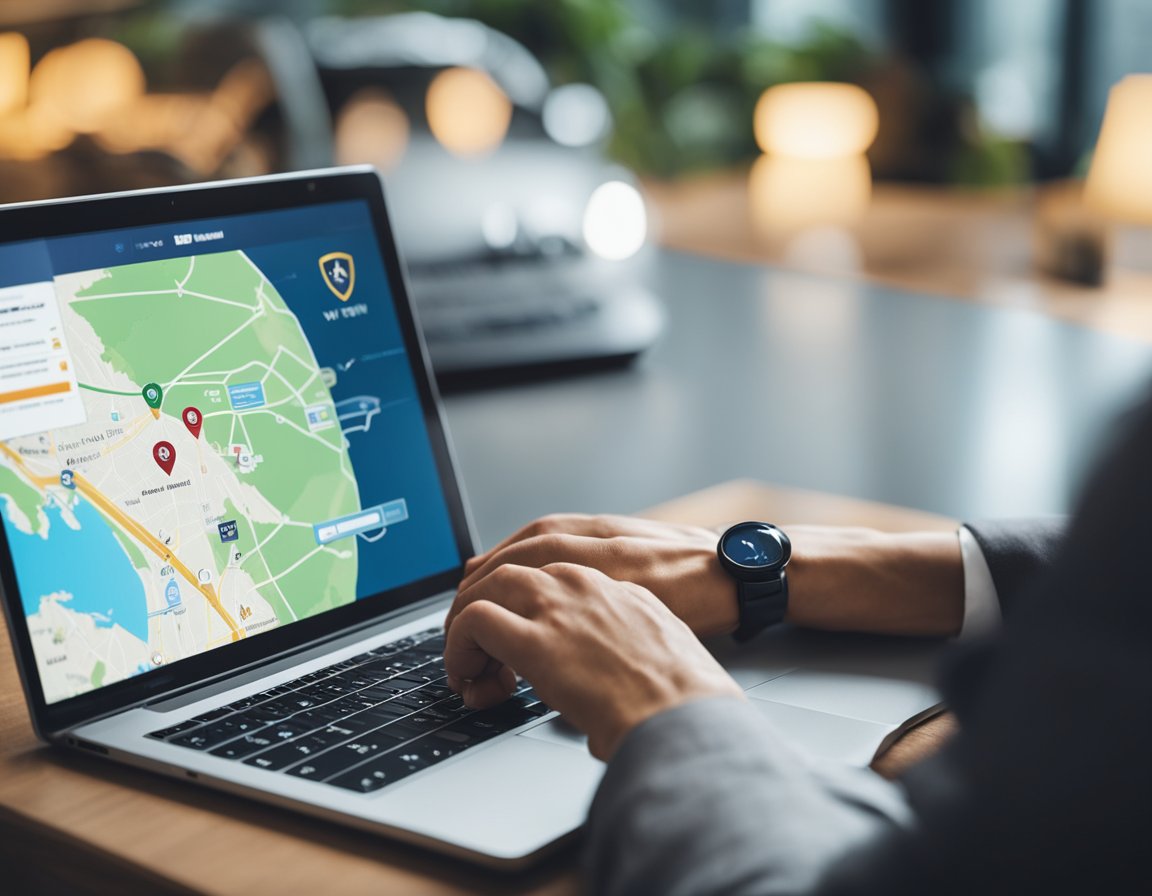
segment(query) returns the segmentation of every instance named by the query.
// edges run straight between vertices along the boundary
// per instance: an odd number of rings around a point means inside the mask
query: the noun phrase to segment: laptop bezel
[[[437,594],[453,589],[461,578],[464,562],[475,553],[475,539],[458,478],[427,351],[414,315],[405,273],[397,250],[380,178],[373,168],[362,166],[182,186],[0,206],[0,242],[12,243],[296,208],[350,200],[364,200],[368,206],[433,452],[460,559],[458,567],[260,634],[255,637],[189,657],[166,667],[54,703],[45,701],[23,609],[11,552],[4,527],[0,525],[0,583],[3,605],[33,725],[38,735],[46,740],[68,729],[197,685],[218,682],[221,678],[304,649],[342,633],[399,614]]]

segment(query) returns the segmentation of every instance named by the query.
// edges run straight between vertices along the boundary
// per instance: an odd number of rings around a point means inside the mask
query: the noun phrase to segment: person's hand
[[[649,591],[633,583],[615,581],[597,570],[566,563],[554,563],[535,568],[505,563],[461,590],[452,609],[444,656],[449,686],[461,694],[468,705],[480,709],[504,701],[515,687],[516,673],[526,679],[544,702],[589,736],[589,748],[596,757],[607,760],[628,731],[648,717],[694,699],[723,695],[742,697],[743,693],[688,628]]]
[[[718,534],[712,530],[623,516],[601,515],[557,514],[536,520],[488,551],[469,560],[459,589],[462,593],[501,566],[508,564],[538,568],[552,563],[570,563],[597,569],[615,580],[635,583],[651,591],[701,637],[732,632],[738,623],[735,583],[721,568],[716,553]]]

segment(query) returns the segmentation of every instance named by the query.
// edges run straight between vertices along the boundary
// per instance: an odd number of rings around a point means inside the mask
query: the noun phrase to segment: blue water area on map
[[[73,611],[93,616],[98,627],[109,628],[116,623],[146,643],[148,638],[147,608],[143,585],[123,548],[116,539],[108,523],[89,502],[81,500],[72,510],[81,528],[75,531],[65,523],[58,507],[53,503],[45,509],[50,526],[48,540],[34,534],[25,534],[5,521],[7,537],[14,558],[24,611],[28,616],[38,611],[41,596],[64,590],[73,595],[73,599],[61,605]]]

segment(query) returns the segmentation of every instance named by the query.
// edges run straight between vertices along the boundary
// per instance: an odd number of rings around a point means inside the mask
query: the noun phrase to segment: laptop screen
[[[461,554],[426,423],[426,416],[367,202],[356,199],[278,210],[0,244],[0,510],[39,681],[49,704],[134,678],[460,566]]]

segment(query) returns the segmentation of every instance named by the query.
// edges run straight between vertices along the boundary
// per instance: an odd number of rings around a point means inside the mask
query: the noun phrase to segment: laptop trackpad
[[[383,790],[376,808],[379,819],[487,855],[513,860],[531,854],[582,825],[605,766],[588,754],[533,738],[513,736],[470,752],[396,788]]]

